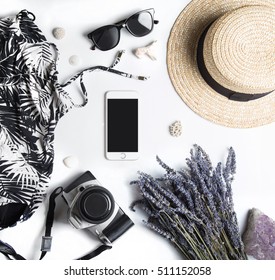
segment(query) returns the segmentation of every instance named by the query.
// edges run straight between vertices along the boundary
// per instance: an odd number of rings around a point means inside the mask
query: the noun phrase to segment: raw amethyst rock
[[[246,254],[252,256],[256,259],[261,260],[275,260],[275,222],[270,218],[259,210],[254,208],[249,211],[246,230],[243,235],[243,240]]]

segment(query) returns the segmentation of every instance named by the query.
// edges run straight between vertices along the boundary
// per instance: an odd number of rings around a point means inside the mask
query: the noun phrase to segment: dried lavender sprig
[[[223,199],[225,203],[226,201],[226,205],[228,205],[227,201],[228,199],[227,195],[228,195],[226,191],[226,183],[223,176],[222,169],[222,164],[220,163],[218,163],[217,166],[213,172],[213,176],[212,180],[214,184],[213,185],[213,186],[216,191],[216,192],[220,194],[222,201]]]
[[[156,159],[159,164],[162,168],[166,170],[167,173],[176,173],[176,172],[175,170],[171,168],[160,159],[159,156],[156,156]]]
[[[192,197],[192,193],[186,188],[184,182],[183,182],[178,174],[174,173],[175,174],[166,174],[165,177],[167,179],[174,190],[175,194],[180,198],[182,202],[186,202],[187,205],[185,206],[187,207],[189,211],[194,212],[194,202]]]
[[[231,184],[233,180],[234,176],[236,172],[236,157],[234,149],[230,147],[226,163],[226,165],[223,171],[223,176],[226,186],[225,185],[226,190],[226,194],[225,195],[226,199],[226,203],[228,201],[227,207],[225,207],[227,210],[226,214],[228,215],[227,220],[228,221],[224,221],[225,227],[226,228],[227,226],[228,230],[228,231],[227,235],[234,246],[237,252],[240,253],[240,258],[245,259],[247,258],[244,252],[244,248],[239,231],[238,223],[235,211],[234,210],[233,197]],[[225,212],[224,210],[223,215]]]
[[[147,221],[143,220],[143,223],[150,228],[162,236],[171,241],[174,242],[174,238],[172,236],[170,232],[166,231],[159,227],[154,224]]]
[[[229,150],[229,154],[227,159],[226,166],[223,172],[224,178],[225,178],[226,186],[227,191],[226,192],[227,195],[232,208],[234,207],[232,190],[231,183],[234,177],[234,175],[236,171],[236,158],[235,153],[232,147]]]
[[[213,167],[210,159],[208,155],[199,145],[195,144],[191,150],[190,152],[191,156],[191,159],[193,159],[198,162],[199,167],[210,177],[212,175]]]
[[[206,201],[207,204],[203,204],[206,206],[205,211],[209,213],[211,215],[213,215],[213,219],[218,223],[220,222],[220,218],[216,209],[213,196],[201,173],[201,170],[199,170],[197,162],[193,159],[187,159],[187,163],[193,174],[194,179],[199,190],[203,195],[205,197]]]
[[[223,175],[226,181],[228,180],[232,181],[233,179],[233,177],[236,172],[236,155],[234,149],[231,147],[230,147],[228,155],[225,166]]]

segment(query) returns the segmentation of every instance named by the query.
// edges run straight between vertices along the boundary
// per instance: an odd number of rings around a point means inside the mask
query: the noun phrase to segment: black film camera
[[[68,220],[72,226],[78,229],[87,229],[97,236],[105,244],[110,244],[130,228],[134,224],[128,216],[124,212],[115,201],[110,191],[103,187],[101,185],[90,171],[87,171],[78,178],[67,187],[64,190],[62,194],[69,208],[68,211]]]

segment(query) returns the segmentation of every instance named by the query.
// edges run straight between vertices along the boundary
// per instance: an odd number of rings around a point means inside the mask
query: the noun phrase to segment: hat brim
[[[180,14],[173,25],[168,42],[167,51],[167,61],[168,71],[172,84],[179,95],[187,105],[197,114],[206,119],[215,123],[229,127],[242,128],[250,128],[264,125],[275,121],[275,90],[269,94],[261,98],[245,102],[232,101],[218,93],[207,84],[200,74],[197,64],[197,58],[196,54],[198,41],[205,28],[212,22],[227,12],[248,5],[265,5],[275,9],[275,0],[251,0],[247,1],[233,0],[230,1],[226,0],[214,1],[192,0]]]

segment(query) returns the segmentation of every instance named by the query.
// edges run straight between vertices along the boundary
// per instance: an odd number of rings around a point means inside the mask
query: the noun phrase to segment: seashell
[[[55,38],[59,40],[64,38],[65,36],[65,29],[61,27],[58,27],[54,28],[52,32],[54,37]]]
[[[175,122],[169,126],[169,130],[170,134],[174,137],[179,137],[182,133],[182,126],[180,121],[177,121]]]
[[[69,59],[69,62],[71,65],[75,65],[79,64],[80,60],[78,56],[76,55],[72,55]]]
[[[146,55],[152,60],[156,60],[157,59],[156,57],[157,45],[157,41],[154,41],[148,45],[147,46],[138,48],[134,50],[134,54],[139,58],[141,59],[142,58]]]
[[[63,159],[63,161],[64,165],[69,168],[74,168],[78,166],[79,162],[78,158],[75,156],[69,156]]]

